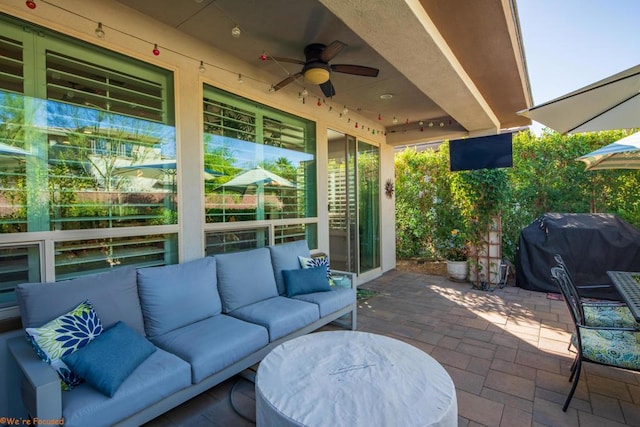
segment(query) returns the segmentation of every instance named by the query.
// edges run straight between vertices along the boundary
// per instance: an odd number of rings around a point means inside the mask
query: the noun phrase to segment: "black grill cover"
[[[521,231],[515,260],[516,272],[516,285],[527,290],[558,293],[559,291],[550,274],[550,269],[554,264],[553,255],[557,253],[562,256],[577,286],[588,286],[580,291],[582,296],[620,300],[619,294],[611,287],[597,286],[612,283],[606,274],[606,270],[640,271],[640,231],[615,215],[607,214],[570,214],[546,213]]]

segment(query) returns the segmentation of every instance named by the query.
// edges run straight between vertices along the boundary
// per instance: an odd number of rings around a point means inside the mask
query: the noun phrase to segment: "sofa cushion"
[[[299,240],[269,247],[274,273],[279,295],[286,295],[286,288],[282,274],[282,270],[290,270],[300,268],[299,256],[310,257],[310,252],[306,240]]]
[[[223,312],[228,313],[238,308],[273,297],[278,295],[269,251],[266,247],[247,251],[216,255],[218,286],[223,306]]]
[[[326,316],[343,308],[355,303],[356,299],[356,294],[354,289],[335,287],[328,292],[318,292],[299,295],[293,297],[294,299],[316,304],[318,305],[321,317]]]
[[[329,291],[331,290],[326,275],[326,268],[321,266],[321,267],[303,269],[287,270],[283,270],[282,272],[286,287],[287,293],[287,297],[315,292]]]
[[[217,288],[216,267],[216,260],[212,257],[205,257],[200,259],[180,264],[157,267],[139,269],[137,273],[138,288],[145,325],[146,332],[149,337],[157,336],[192,323],[221,313],[221,303]]]
[[[121,320],[140,333],[145,333],[136,280],[136,268],[131,266],[113,268],[108,272],[84,276],[70,280],[52,283],[29,283],[17,285],[16,294],[22,320],[23,327],[39,327],[62,314],[71,310],[81,301],[89,300],[102,323],[103,327],[107,328]]]
[[[246,322],[226,315],[218,315],[153,338],[153,342],[159,347],[177,355],[191,365],[191,380],[194,384],[240,360],[267,345],[269,341],[267,331],[264,327]]]
[[[237,309],[230,313],[231,316],[266,327],[269,333],[269,338],[271,342],[308,325],[319,319],[319,310],[318,305],[284,297],[279,296],[265,300]]]
[[[144,337],[139,334],[122,322],[118,322],[87,345],[70,354],[63,356],[63,361],[79,376],[95,388],[111,398],[120,386],[133,371],[152,354],[156,351],[156,347]]]
[[[80,385],[72,391],[62,395],[62,415],[65,421],[65,427],[86,426],[110,426],[152,405],[158,401],[177,392],[191,385],[190,365],[179,357],[158,348],[154,353],[145,360],[122,384],[111,399],[86,383]]]
[[[102,324],[89,301],[84,301],[69,312],[54,319],[39,328],[26,328],[25,331],[30,342],[39,357],[54,368],[59,375],[63,383],[63,389],[69,390],[81,383],[81,379],[73,369],[69,367],[63,358],[83,348],[103,332]]]
[[[298,257],[300,264],[302,268],[313,268],[323,266],[326,271],[326,275],[328,282],[330,286],[335,286],[330,267],[330,263],[329,258],[326,254],[321,256],[317,256],[310,258],[305,257],[301,256]]]

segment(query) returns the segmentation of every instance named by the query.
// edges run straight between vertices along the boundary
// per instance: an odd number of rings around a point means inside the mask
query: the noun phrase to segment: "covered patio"
[[[567,412],[562,412],[562,405],[569,389],[568,374],[573,354],[566,349],[570,336],[571,320],[564,302],[541,292],[534,292],[511,286],[489,292],[473,290],[469,284],[452,282],[443,277],[398,270],[393,270],[361,287],[377,294],[359,302],[359,321],[358,330],[386,335],[406,342],[428,353],[443,365],[455,383],[459,409],[459,426],[640,426],[640,374],[591,364],[586,365],[575,395]],[[181,425],[248,426],[252,424],[234,412],[230,404],[230,394],[239,377],[235,377],[146,425],[151,426],[172,426]],[[234,402],[241,413],[254,416],[255,406],[252,384],[242,380],[233,392]]]

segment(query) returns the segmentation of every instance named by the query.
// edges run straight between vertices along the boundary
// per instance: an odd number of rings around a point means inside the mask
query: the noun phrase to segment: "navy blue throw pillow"
[[[282,272],[286,288],[287,297],[291,297],[297,295],[331,290],[327,276],[327,272],[326,267],[321,266],[319,267],[303,269],[283,270]]]

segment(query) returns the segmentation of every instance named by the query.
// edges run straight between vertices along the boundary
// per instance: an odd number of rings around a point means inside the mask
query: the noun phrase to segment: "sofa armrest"
[[[62,418],[62,393],[59,376],[52,368],[40,359],[24,337],[16,337],[6,341],[10,352],[22,372],[21,391],[23,402],[31,417],[52,420]]]
[[[343,277],[347,278],[350,282],[350,288],[353,289],[357,289],[357,282],[356,284],[357,277],[355,273],[343,271],[339,270],[331,269],[331,273],[332,277],[337,278]]]

